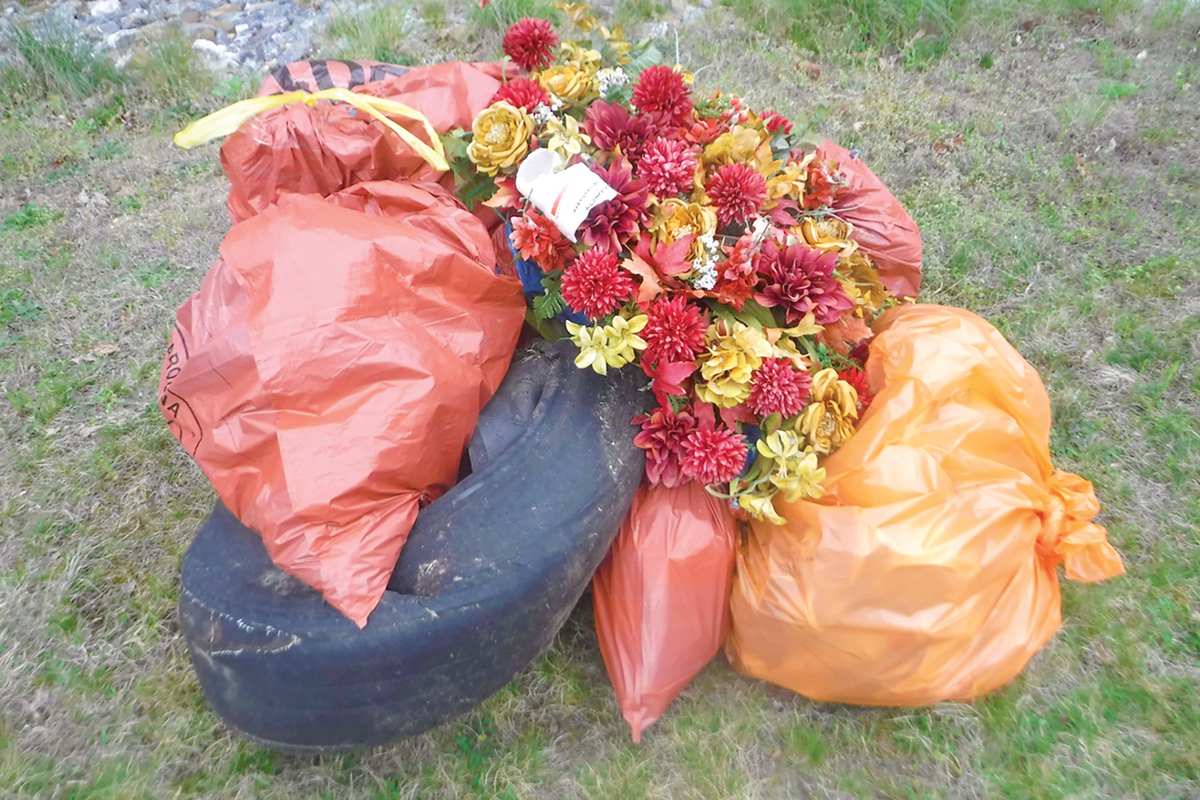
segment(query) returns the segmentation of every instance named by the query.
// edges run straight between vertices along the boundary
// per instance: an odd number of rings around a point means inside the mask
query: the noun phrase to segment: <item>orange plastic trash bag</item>
[[[228,205],[230,216],[235,224],[262,211],[289,193],[329,195],[360,182],[379,180],[438,181],[453,189],[453,174],[437,170],[391,131],[370,116],[345,104],[320,101],[315,106],[299,102],[259,114],[226,138],[221,147],[221,163],[231,183]],[[265,84],[259,96],[300,90],[314,93],[328,88],[352,88],[356,93],[400,102],[422,113],[435,131],[442,134],[456,127],[470,129],[474,118],[500,87],[502,71],[500,65],[453,62],[413,69],[370,62],[299,62],[275,73]],[[395,122],[423,141],[430,139],[422,124],[397,118]]]
[[[817,158],[835,160],[849,184],[849,191],[839,197],[834,206],[834,216],[853,225],[852,237],[872,259],[879,273],[880,282],[898,298],[916,298],[920,287],[923,246],[919,228],[885,184],[859,159],[852,156],[850,151],[827,140],[817,151]]]
[[[181,306],[160,381],[159,403],[171,430],[207,475],[224,504],[249,527],[261,534],[274,563],[319,590],[330,604],[362,627],[382,595],[422,499],[432,499],[454,483],[463,451],[480,413],[507,370],[524,318],[524,300],[518,279],[494,273],[495,255],[486,228],[437,183],[363,183],[325,199],[295,195],[232,228],[199,291]]]
[[[1054,469],[1049,453],[1050,403],[1037,373],[990,324],[965,310],[915,304],[889,310],[876,325],[866,369],[875,398],[852,438],[825,461],[827,494],[821,500],[781,504],[786,526],[757,523],[739,552],[731,605],[733,625],[726,652],[735,669],[817,700],[872,705],[909,706],[976,698],[1012,680],[1061,625],[1060,592],[1055,567],[1061,562],[1069,579],[1092,582],[1123,573],[1120,557],[1107,542],[1105,529],[1089,521],[1100,509],[1089,482]]]
[[[609,553],[593,577],[595,624],[601,652],[620,707],[635,742],[705,665],[718,653],[729,631],[728,601],[733,569],[736,525],[726,501],[711,495],[696,481],[674,488],[642,484]]]

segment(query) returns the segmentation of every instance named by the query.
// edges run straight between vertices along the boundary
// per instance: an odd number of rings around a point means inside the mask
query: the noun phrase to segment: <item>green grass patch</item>
[[[551,0],[494,0],[485,8],[477,8],[473,3],[468,13],[468,19],[472,24],[500,31],[504,31],[523,17],[546,18],[556,23],[563,18],[553,6]]]
[[[414,12],[410,4],[385,3],[362,11],[347,11],[334,18],[328,26],[328,34],[338,42],[331,50],[332,57],[345,58],[363,58],[399,64],[414,64],[413,58],[408,49],[411,45],[409,41],[414,28]]]
[[[32,203],[24,203],[20,209],[4,216],[3,220],[0,224],[0,230],[6,233],[16,231],[22,231],[45,226],[61,218],[64,214],[61,210],[49,208]]]
[[[7,42],[22,59],[16,71],[5,82],[11,82],[9,89],[29,96],[56,94],[75,99],[91,96],[107,86],[119,82],[120,76],[111,62],[95,54],[92,49],[68,31],[52,26],[41,26],[34,28],[14,28],[6,36]]]

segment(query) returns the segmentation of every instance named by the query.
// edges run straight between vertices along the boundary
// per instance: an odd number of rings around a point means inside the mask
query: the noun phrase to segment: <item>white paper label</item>
[[[593,208],[616,197],[617,193],[583,163],[562,170],[562,160],[558,155],[547,149],[539,149],[530,154],[517,170],[516,185],[519,192],[530,200],[531,204],[548,217],[571,242],[576,242],[576,231]]]

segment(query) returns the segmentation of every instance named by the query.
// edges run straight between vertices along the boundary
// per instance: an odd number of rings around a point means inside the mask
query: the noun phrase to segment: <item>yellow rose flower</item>
[[[495,176],[498,171],[514,167],[528,153],[529,141],[534,129],[533,121],[526,111],[501,101],[496,103],[480,112],[473,121],[473,140],[468,147],[468,158],[488,175]]]
[[[772,356],[772,346],[761,330],[736,322],[729,324],[722,320],[710,325],[707,333],[708,353],[700,356],[702,382],[697,382],[696,393],[702,402],[713,403],[725,408],[731,408],[748,399],[751,388],[751,377],[754,371],[760,367],[763,359]]]
[[[828,216],[821,219],[807,217],[802,220],[798,232],[794,229],[808,245],[823,252],[835,250],[843,252],[857,249],[857,243],[849,239],[854,227],[851,224],[833,217]]]
[[[542,71],[538,74],[537,79],[542,88],[548,92],[565,99],[577,100],[583,98],[587,93],[592,83],[590,73],[572,64],[559,64]]]
[[[820,371],[813,376],[811,401],[801,414],[797,422],[797,429],[806,436],[813,450],[819,454],[827,454],[842,444],[853,434],[857,411],[857,392],[851,385],[839,379],[835,370],[827,368]]]

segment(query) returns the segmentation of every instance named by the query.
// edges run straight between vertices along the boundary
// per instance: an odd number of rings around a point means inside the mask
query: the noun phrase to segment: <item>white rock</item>
[[[98,16],[115,13],[120,7],[120,0],[97,0],[89,6],[89,12],[91,16]]]
[[[237,67],[237,62],[226,47],[203,39],[197,39],[192,44],[192,48],[200,54],[206,66],[211,70],[222,70]]]

